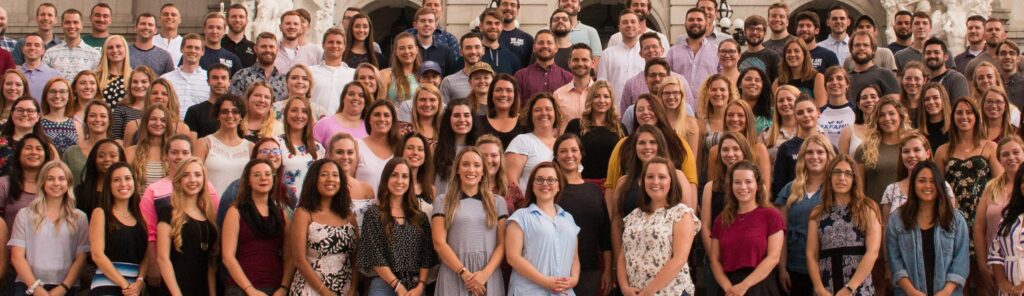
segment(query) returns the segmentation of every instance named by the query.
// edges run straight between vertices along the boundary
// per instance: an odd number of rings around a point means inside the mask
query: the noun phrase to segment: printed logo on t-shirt
[[[510,38],[509,43],[514,46],[523,46],[525,43],[525,39],[521,38],[513,37],[514,38]]]
[[[229,68],[233,67],[233,63],[231,60],[227,59],[220,58],[220,63],[228,67]]]

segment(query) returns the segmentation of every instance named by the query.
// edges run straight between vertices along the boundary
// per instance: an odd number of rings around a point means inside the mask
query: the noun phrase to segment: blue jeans
[[[368,296],[396,296],[397,294],[393,288],[384,281],[381,277],[377,276],[378,277],[373,277],[370,281],[368,292]]]

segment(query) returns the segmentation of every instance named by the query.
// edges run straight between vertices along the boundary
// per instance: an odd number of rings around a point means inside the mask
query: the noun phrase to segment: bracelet
[[[279,286],[279,289],[284,289],[282,290],[288,291],[289,288],[288,285],[283,284]]]
[[[389,284],[392,288],[397,289],[399,284],[400,284],[400,281],[397,277],[393,279]]]
[[[462,267],[457,273],[457,275],[461,277],[467,270],[465,267]]]
[[[69,292],[70,290],[70,289],[67,285],[62,282],[60,284],[59,282],[59,287],[63,288],[66,291],[64,292]]]
[[[140,276],[136,278],[135,281],[136,282],[143,282],[144,284],[144,277]]]
[[[844,286],[843,289],[845,289],[849,290],[851,294],[855,292],[853,288],[852,288],[848,285]]]
[[[43,284],[41,280],[37,279],[32,285],[28,287],[25,293],[27,295],[32,295],[34,292],[34,290]]]
[[[248,291],[248,289],[253,288],[253,285],[251,284],[245,288],[243,288],[243,292]]]

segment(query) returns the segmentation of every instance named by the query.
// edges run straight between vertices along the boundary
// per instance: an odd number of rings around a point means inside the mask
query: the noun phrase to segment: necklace
[[[203,251],[207,251],[209,244],[206,233],[207,231],[207,226],[205,223],[201,223],[198,227],[200,231],[200,249]]]

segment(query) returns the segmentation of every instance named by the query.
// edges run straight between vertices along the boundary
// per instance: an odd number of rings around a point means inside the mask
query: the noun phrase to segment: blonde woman
[[[263,138],[271,138],[275,137],[283,132],[283,126],[277,119],[272,106],[274,95],[273,91],[269,84],[262,82],[255,82],[249,86],[245,93],[244,100],[246,103],[246,111],[240,124],[244,139],[255,142]]]
[[[373,100],[382,99],[384,93],[380,91],[383,84],[379,68],[369,63],[360,63],[356,68],[356,73],[353,80],[363,83],[372,95],[370,96]]]
[[[99,78],[99,87],[105,102],[110,106],[116,105],[128,94],[125,86],[127,77],[129,77],[132,71],[130,63],[129,50],[128,44],[122,35],[111,35],[104,43],[97,71]]]
[[[421,135],[427,139],[428,148],[433,149],[437,142],[439,133],[443,107],[443,98],[439,89],[431,84],[426,84],[419,87],[414,95],[416,100],[412,102],[404,102],[398,112],[399,121],[403,119],[403,113],[408,112],[408,121],[411,126],[410,130]],[[406,106],[409,106],[410,110],[406,110]],[[405,127],[400,133],[405,132]]]
[[[285,76],[286,94],[285,99],[274,103],[274,108],[277,112],[276,115],[278,120],[283,120],[284,114],[286,110],[285,106],[287,99],[294,98],[301,98],[310,101],[311,97],[311,91],[314,86],[313,75],[311,70],[306,65],[300,64],[296,64],[289,69]],[[324,108],[316,104],[309,103],[312,114],[311,119],[313,123],[328,114]]]
[[[146,108],[142,120],[142,124],[145,128],[145,132],[140,134],[138,144],[130,146],[125,149],[126,159],[132,166],[139,178],[136,178],[137,188],[143,188],[163,178],[165,173],[165,168],[161,153],[163,147],[172,134],[168,131],[167,122],[167,117],[170,112],[167,108],[161,105],[154,105]]]
[[[127,80],[127,87],[128,91],[124,99],[118,104],[111,106],[112,110],[111,128],[113,139],[123,140],[125,135],[125,128],[128,123],[139,119],[144,108],[147,96],[149,96],[152,83],[157,77],[153,70],[146,66],[140,66],[134,70]],[[72,105],[72,109],[76,109],[77,99]]]
[[[416,77],[422,60],[417,42],[416,37],[408,33],[396,35],[394,41],[390,61],[391,68],[381,70],[382,87],[386,92],[386,98],[396,103],[402,102],[411,99],[418,85]]]
[[[170,295],[216,295],[214,276],[215,264],[211,264],[218,249],[218,230],[215,223],[216,211],[207,182],[206,169],[198,158],[190,157],[181,161],[173,175],[169,207],[163,207],[158,210],[157,239],[157,260],[165,286]]]
[[[627,132],[624,126],[618,122],[619,115],[613,103],[612,89],[607,81],[599,80],[593,82],[586,94],[584,110],[581,117],[569,121],[563,133],[572,133],[580,136],[580,147],[586,147],[586,152],[583,156],[581,162],[583,166],[582,177],[589,182],[597,184],[604,190],[604,185],[610,158],[617,143],[626,136]]]
[[[984,128],[986,131],[986,139],[995,142],[999,142],[1002,138],[1016,133],[1016,125],[1019,125],[1019,120],[1015,123],[1012,119],[1011,113],[1014,107],[1010,104],[1008,95],[1003,87],[999,86],[992,86],[979,97],[977,97],[982,108],[984,120]]]
[[[774,163],[779,146],[796,135],[798,127],[794,114],[794,109],[795,103],[800,94],[799,88],[789,85],[784,85],[779,87],[774,93],[772,105],[774,109],[771,127],[764,133],[762,133],[760,139],[767,146],[771,162]]]
[[[722,133],[726,130],[725,125],[725,118],[726,108],[729,103],[739,98],[738,92],[734,83],[731,82],[728,77],[721,74],[716,74],[709,77],[702,85],[699,96],[696,116],[700,130],[697,164],[698,167],[705,167],[708,162],[708,156],[711,147],[717,145]],[[707,171],[702,170],[698,180],[707,180]]]
[[[1024,141],[1018,135],[1008,135],[1000,141],[997,148],[998,158],[1004,169],[1004,173],[989,181],[979,199],[972,236],[975,246],[976,262],[981,285],[989,288],[982,291],[989,295],[995,294],[997,280],[993,270],[987,262],[991,243],[996,236],[999,225],[1003,217],[1004,209],[1009,205],[1014,187],[1014,179],[1017,175],[1021,164],[1024,160]]]
[[[876,202],[880,201],[886,186],[890,183],[898,180],[897,171],[900,165],[898,161],[900,154],[899,144],[903,136],[909,132],[909,119],[903,108],[896,99],[886,98],[879,103],[870,121],[867,135],[853,156],[857,161],[857,170],[865,179],[864,194]]]
[[[746,139],[757,139],[756,120],[751,108],[745,100],[734,100],[727,105],[726,112],[726,120],[725,124],[726,132],[735,132],[741,135]],[[771,165],[766,145],[758,141],[748,142],[751,154],[746,159],[758,165],[760,170],[761,180],[769,184],[771,183]],[[708,163],[710,163],[709,180],[720,180],[719,175],[727,173],[714,164],[719,163],[718,147],[720,142],[709,149]]]
[[[154,80],[151,86],[148,95],[146,96],[143,111],[153,105],[160,105],[166,108],[168,112],[166,120],[166,124],[172,135],[176,134],[187,135],[193,138],[197,137],[181,119],[180,110],[180,104],[173,87],[169,81],[162,78]],[[125,145],[135,145],[139,136],[140,124],[140,120],[135,120],[127,123],[125,127],[124,140]]]
[[[686,102],[689,99],[684,96],[689,93],[685,88],[689,86],[681,79],[674,76],[669,76],[664,79],[658,87],[658,94],[661,98],[665,106],[667,119],[678,137],[686,141],[690,147],[698,147],[699,127],[698,123],[695,117],[689,114],[692,112]]]

